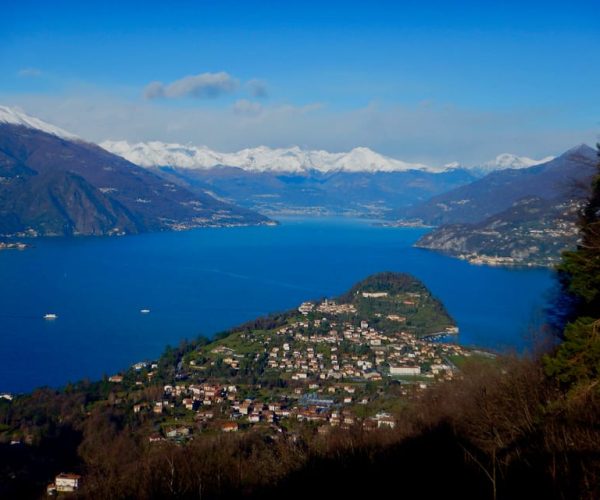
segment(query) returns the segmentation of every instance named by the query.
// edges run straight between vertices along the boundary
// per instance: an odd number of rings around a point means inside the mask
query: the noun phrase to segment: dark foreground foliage
[[[82,411],[80,393],[59,394],[41,390],[2,413],[3,422],[21,418],[33,430],[42,425],[46,438],[31,437],[31,446],[0,446],[0,498],[39,498],[52,475],[66,469],[84,473],[85,483],[77,498],[101,499],[118,498],[320,498],[335,497],[358,498],[391,492],[399,496],[433,498],[442,495],[460,498],[600,498],[600,400],[594,391],[570,397],[545,374],[542,363],[528,359],[505,358],[496,364],[473,362],[464,366],[462,379],[440,384],[404,411],[395,430],[365,431],[358,428],[321,435],[309,428],[296,436],[259,432],[234,435],[202,435],[184,445],[169,442],[149,443],[143,429],[127,414],[107,404],[98,404],[89,414]],[[47,415],[36,425],[34,415]]]

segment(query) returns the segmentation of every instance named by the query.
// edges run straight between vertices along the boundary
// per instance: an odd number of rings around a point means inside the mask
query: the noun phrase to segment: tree
[[[600,389],[599,381],[600,367],[600,162],[597,173],[592,180],[590,196],[580,213],[579,222],[581,241],[576,250],[564,253],[562,262],[558,268],[560,282],[568,308],[566,315],[567,323],[563,332],[563,340],[556,350],[554,354],[545,358],[546,372],[568,388]],[[600,144],[598,144],[598,155],[600,161]]]

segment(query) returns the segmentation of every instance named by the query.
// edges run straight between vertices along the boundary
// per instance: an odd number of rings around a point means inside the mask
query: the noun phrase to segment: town
[[[349,299],[305,302],[279,319],[279,324],[242,329],[189,351],[178,362],[169,379],[157,390],[155,399],[135,402],[130,408],[139,419],[152,420],[154,424],[148,439],[152,443],[167,440],[184,441],[202,433],[233,432],[259,428],[277,433],[293,433],[305,424],[318,433],[328,433],[333,427],[348,428],[358,425],[367,430],[395,427],[398,410],[437,381],[452,379],[457,373],[457,361],[473,354],[456,343],[441,341],[457,334],[458,329],[443,310],[433,314],[432,307],[438,303],[426,290],[396,292],[382,291],[369,287],[353,290]],[[140,362],[127,372],[109,377],[109,383],[122,387],[143,388],[165,378],[158,363]],[[415,319],[427,317],[421,327],[415,327]]]

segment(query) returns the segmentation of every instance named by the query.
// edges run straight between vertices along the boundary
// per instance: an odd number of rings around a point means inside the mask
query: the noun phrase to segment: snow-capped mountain
[[[511,169],[518,169],[527,168],[548,162],[554,159],[554,156],[548,156],[538,160],[522,156],[518,156],[510,153],[505,153],[499,155],[494,159],[484,163],[481,165],[473,168],[482,173],[488,173],[493,171]]]
[[[66,131],[60,128],[45,122],[37,118],[30,116],[23,112],[15,108],[11,108],[0,105],[0,123],[4,123],[13,125],[24,126],[32,129],[36,129],[61,138],[69,140],[80,140],[77,136]]]
[[[468,167],[464,167],[458,162],[453,162],[449,163],[444,166],[447,170],[465,168],[480,176],[484,176],[492,172],[497,171],[511,169],[520,169],[527,168],[549,162],[555,158],[554,156],[548,156],[538,160],[508,153],[504,153],[497,156],[492,160],[483,163],[478,165]]]
[[[221,153],[204,146],[185,145],[155,141],[130,144],[126,141],[106,141],[99,144],[102,148],[143,167],[162,167],[166,166],[189,169],[210,169],[217,166],[237,167],[249,172],[288,172],[297,173],[311,171],[317,171],[322,173],[335,172],[397,172],[418,171],[436,173],[463,168],[459,162],[449,163],[441,167],[435,167],[419,163],[411,163],[385,156],[365,147],[357,147],[348,152],[334,153],[322,150],[304,150],[296,146],[289,148],[272,148],[265,146],[244,149],[233,153]],[[15,108],[0,106],[0,123],[23,126],[41,131],[68,140],[81,140],[78,136],[27,114]],[[482,175],[498,170],[526,168],[553,160],[551,156],[538,160],[507,153],[498,155],[495,159],[467,169]]]
[[[497,170],[525,168],[550,161],[554,157],[548,157],[538,160],[507,153],[498,155],[495,159],[474,167],[464,167],[458,162],[452,162],[440,167],[434,167],[418,163],[410,163],[382,155],[366,147],[357,147],[348,152],[333,153],[322,150],[304,150],[298,147],[284,148],[271,148],[264,146],[245,149],[232,153],[221,153],[204,146],[183,145],[174,143],[164,143],[159,141],[141,142],[132,144],[126,141],[105,141],[100,144],[104,149],[121,156],[134,163],[146,167],[171,167],[191,169],[210,169],[217,166],[237,167],[250,172],[288,172],[299,173],[313,170],[324,173],[331,172],[403,172],[413,170],[435,173],[462,168],[467,168],[479,174],[485,174]]]
[[[298,147],[284,148],[271,148],[264,146],[246,149],[233,153],[220,153],[203,146],[199,147],[188,145],[172,144],[155,141],[132,144],[125,141],[104,141],[100,146],[137,164],[146,167],[167,166],[192,169],[208,169],[218,166],[238,167],[244,170],[259,172],[302,172],[314,170],[321,172],[396,172],[414,170],[436,172],[444,170],[422,164],[405,162],[382,155],[364,147],[357,147],[346,153],[333,153],[321,150],[304,150]]]

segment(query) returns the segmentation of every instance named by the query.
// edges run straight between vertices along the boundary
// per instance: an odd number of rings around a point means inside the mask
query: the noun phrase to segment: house
[[[109,382],[114,383],[122,383],[123,381],[123,376],[121,375],[114,375],[108,378]]]
[[[211,411],[198,411],[195,418],[201,421],[206,421],[211,419],[214,417],[214,413]]]
[[[141,410],[147,407],[147,404],[145,403],[134,404],[133,409],[134,413],[140,413]]]
[[[406,317],[395,314],[389,314],[391,315],[387,315],[387,319],[391,321],[400,322],[406,322]]]
[[[62,473],[57,475],[55,479],[55,483],[56,491],[61,492],[73,492],[79,489],[81,485],[81,476],[76,474],[68,473]]]
[[[310,302],[304,302],[299,306],[298,310],[304,315],[306,315],[314,309],[314,304]]]
[[[365,373],[363,377],[368,380],[377,381],[383,380],[382,379],[381,374],[380,374],[377,372],[367,372],[369,373]]]
[[[287,408],[282,408],[276,412],[277,416],[278,416],[282,418],[286,418],[290,417],[291,413],[291,411]]]
[[[180,438],[184,438],[189,436],[191,432],[189,427],[179,427],[177,428],[173,428],[167,429],[165,433],[166,437],[173,439]]]
[[[396,424],[395,420],[391,414],[382,412],[376,415],[375,418],[377,422],[377,427],[382,428],[386,427],[391,429],[395,428]]]
[[[238,424],[235,422],[227,422],[223,423],[221,428],[223,432],[237,432],[238,430]]]
[[[354,416],[350,415],[345,415],[343,418],[343,423],[347,425],[354,425],[355,421],[355,420]]]
[[[189,390],[193,395],[194,396],[199,396],[203,393],[203,389],[199,386],[195,385],[191,385],[189,386]]]
[[[413,376],[420,375],[421,371],[420,366],[390,366],[389,371],[390,375],[396,375]]]

